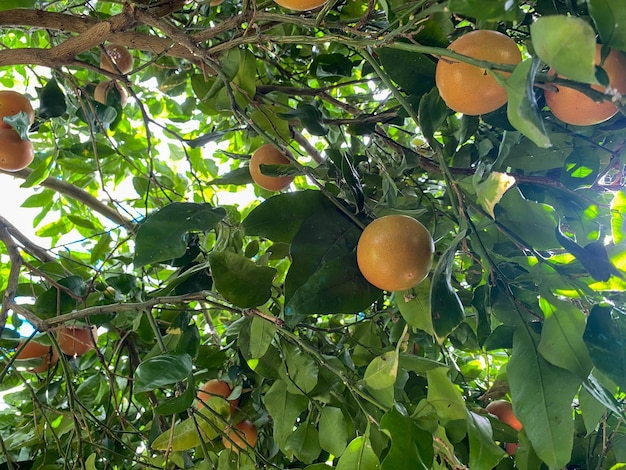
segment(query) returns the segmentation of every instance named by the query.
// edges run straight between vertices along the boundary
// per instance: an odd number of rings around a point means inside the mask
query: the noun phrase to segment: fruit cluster
[[[33,125],[35,114],[32,105],[27,97],[17,92],[10,90],[2,90],[0,93],[0,169],[7,171],[18,171],[27,167],[34,160],[34,149],[31,141],[23,138],[13,125],[8,122],[5,118],[19,118],[20,113],[24,113],[28,126]]]
[[[117,74],[127,74],[133,69],[133,59],[130,53],[124,46],[117,44],[110,44],[105,47],[100,56],[100,69]],[[94,100],[103,104],[107,104],[107,99],[110,92],[115,88],[119,94],[120,100],[120,104],[122,108],[126,105],[128,98],[128,94],[125,88],[119,84],[118,80],[106,80],[98,84],[94,91]]]
[[[507,102],[506,90],[486,68],[464,62],[443,56],[437,63],[435,81],[440,95],[448,107],[454,111],[469,115],[481,115],[495,111]],[[607,120],[619,111],[611,101],[595,101],[581,91],[563,85],[547,84],[544,93],[546,103],[553,115],[566,124],[585,126],[598,124]],[[522,59],[520,51],[514,40],[499,32],[488,30],[476,30],[462,36],[451,43],[447,49],[477,60],[500,64],[515,65],[520,63]],[[622,94],[626,93],[626,56],[614,49],[602,60],[602,45],[596,44],[596,64],[604,69],[609,79],[609,87]],[[603,91],[604,87],[592,84],[591,88],[598,91]],[[550,70],[547,75],[554,75],[554,71]],[[505,77],[509,74],[501,73]]]
[[[242,449],[251,448],[255,447],[258,437],[258,433],[256,428],[253,423],[248,420],[242,420],[233,426],[229,426],[225,429],[222,437],[222,441],[225,448],[237,452]],[[232,389],[229,384],[224,381],[217,379],[213,379],[206,382],[200,389],[197,395],[198,401],[196,406],[197,410],[201,410],[204,406],[203,402],[214,396],[218,396],[227,399],[232,393]],[[239,403],[239,398],[229,400],[230,406],[230,413],[232,417],[236,413]]]
[[[24,344],[20,343],[18,346],[18,352],[15,358],[15,365],[19,367],[24,366],[28,372],[35,373],[41,373],[46,371],[57,363],[59,358],[56,348],[42,343],[35,340],[31,340]],[[56,340],[62,353],[71,357],[76,357],[81,356],[96,347],[98,336],[97,327],[93,326],[89,327],[65,327],[56,331]]]

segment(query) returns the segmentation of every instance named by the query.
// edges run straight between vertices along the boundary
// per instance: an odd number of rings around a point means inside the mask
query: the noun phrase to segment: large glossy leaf
[[[313,390],[318,382],[319,369],[317,364],[311,355],[306,354],[300,349],[294,346],[287,344],[283,344],[284,366],[280,370],[280,374],[287,386],[287,391],[294,394],[307,394]]]
[[[364,382],[369,389],[378,390],[382,390],[393,386],[397,378],[399,359],[398,352],[394,350],[395,351],[389,351],[381,355],[374,358],[367,368],[364,375]]]
[[[247,235],[255,235],[267,238],[273,241],[290,243],[303,221],[315,213],[333,207],[325,195],[319,191],[308,190],[289,193],[285,193],[270,197],[250,212],[242,222],[242,227]]]
[[[451,381],[448,375],[449,370],[446,368],[437,368],[428,371],[426,375],[428,382],[427,400],[436,410],[440,421],[444,424],[451,421],[462,420],[466,420],[466,406],[460,391]]]
[[[226,251],[217,252],[213,251],[209,255],[209,260],[214,281],[217,291],[236,306],[244,308],[256,307],[262,305],[270,298],[272,283],[277,271],[271,267],[258,265],[242,255]]]
[[[434,80],[436,64],[429,58],[425,55],[417,52],[406,51],[392,48],[381,48],[377,50],[377,54],[387,74],[393,80],[405,91],[409,94],[418,96],[422,95],[431,89],[435,84]]]
[[[515,20],[520,12],[517,0],[493,0],[486,2],[479,0],[450,0],[448,6],[451,11],[457,14],[483,20]]]
[[[538,147],[545,148],[551,147],[550,139],[547,133],[542,119],[540,115],[533,85],[535,76],[540,66],[540,61],[536,59],[527,59],[517,66],[512,74],[504,81],[504,85],[507,91],[508,100],[507,109],[507,116],[510,122],[514,127],[538,146]]]
[[[595,305],[588,316],[583,338],[588,348],[593,363],[595,367],[622,388],[626,388],[626,347],[626,321],[622,313],[614,313],[610,306]]]
[[[505,455],[504,451],[498,446],[494,442],[492,429],[489,420],[484,416],[475,413],[467,410],[468,433],[470,450],[469,463],[469,468],[473,470],[492,470]]]
[[[289,456],[295,457],[306,464],[312,463],[317,458],[321,451],[321,448],[319,442],[319,435],[316,427],[310,423],[306,422],[299,425],[293,433],[289,436],[285,445],[285,453]]]
[[[582,382],[574,373],[550,364],[538,353],[539,336],[526,325],[517,327],[514,336],[512,356],[507,367],[507,375],[513,401],[513,411],[524,427],[525,432],[538,456],[552,469],[564,467],[570,459],[573,445],[574,421],[572,415],[572,401]]]
[[[596,83],[595,74],[595,57],[596,49],[595,32],[588,22],[579,17],[560,15],[540,17],[531,25],[530,30],[534,51],[541,60],[549,65],[559,74],[570,79],[587,83]]]
[[[440,126],[444,123],[448,113],[448,109],[435,86],[431,91],[424,95],[420,101],[418,111],[419,125],[425,138],[432,148],[437,148],[441,146],[438,140],[433,136]]]
[[[293,394],[288,392],[286,383],[281,380],[276,380],[272,385],[263,398],[263,402],[272,417],[273,427],[273,436],[275,441],[280,448],[284,449],[288,439],[292,432],[296,420],[301,413],[307,409],[308,404],[308,400],[306,396]]]
[[[431,283],[430,278],[426,278],[425,280],[416,286],[409,292],[401,292],[395,293],[395,301],[402,316],[407,323],[412,326],[420,329],[434,336],[435,333],[432,320],[430,300]]]
[[[432,435],[428,432],[419,428],[412,419],[402,414],[397,409],[393,408],[382,417],[380,424],[381,430],[391,438],[391,448],[380,465],[383,470],[409,469],[416,470],[420,469],[427,470],[431,469],[434,455],[432,441]]]
[[[505,193],[495,210],[496,221],[504,226],[512,236],[539,250],[556,248],[560,246],[554,232],[557,225],[555,210],[550,206],[525,199],[517,188],[513,188]]]
[[[276,326],[271,322],[261,318],[261,317],[256,316],[252,318],[250,329],[250,356],[253,358],[261,358],[267,351],[276,333]]]
[[[458,295],[451,284],[451,278],[458,244],[465,238],[465,232],[460,232],[444,253],[440,258],[435,269],[431,286],[430,301],[432,321],[435,333],[441,342],[465,319],[464,307]]]
[[[342,410],[339,408],[328,405],[322,409],[319,422],[319,441],[321,448],[329,453],[338,457],[342,455],[348,443],[349,434],[348,431],[348,424]]]
[[[302,223],[298,232],[294,238],[291,245],[292,264],[285,280],[285,310],[288,315],[296,315],[314,313],[357,313],[365,309],[380,295],[380,291],[367,282],[358,269],[355,250],[361,232],[354,223],[335,209],[329,209],[312,215]]]
[[[626,24],[626,11],[621,0],[587,0],[590,15],[594,22],[601,38],[601,42],[619,50],[626,51],[626,30],[623,25]]]
[[[583,340],[586,320],[584,314],[570,303],[554,298],[541,297],[540,305],[545,317],[538,349],[544,359],[556,366],[569,370],[583,379],[587,378],[592,367],[591,360],[586,346]]]
[[[372,448],[370,441],[364,436],[360,436],[352,440],[339,460],[337,464],[336,470],[376,470],[380,469],[380,462],[376,454]]]
[[[137,393],[155,390],[160,387],[182,381],[187,378],[192,369],[192,357],[185,353],[175,353],[167,353],[147,359],[138,366],[134,375],[134,392]]]
[[[139,226],[135,241],[136,249],[134,259],[135,268],[149,264],[174,259],[183,255],[187,248],[185,234],[190,231],[209,231],[221,220],[226,216],[226,211],[222,208],[214,208],[208,204],[184,203],[172,203],[150,215],[144,223]]]

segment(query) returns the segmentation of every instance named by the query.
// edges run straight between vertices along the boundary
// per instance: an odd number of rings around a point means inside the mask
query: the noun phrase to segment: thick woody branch
[[[16,244],[9,232],[9,228],[10,224],[0,215],[0,240],[5,244],[11,264],[8,282],[2,300],[0,311],[0,336],[5,327],[9,309],[12,303],[16,293],[19,280],[19,274],[23,261]]]
[[[89,193],[73,185],[54,178],[47,178],[40,183],[40,186],[54,190],[81,203],[112,221],[124,227],[130,232],[134,231],[135,225],[132,221],[124,217],[113,208],[100,201]],[[5,173],[5,174],[23,179],[27,179],[33,170],[27,168],[16,172],[7,172],[0,169],[0,173]]]

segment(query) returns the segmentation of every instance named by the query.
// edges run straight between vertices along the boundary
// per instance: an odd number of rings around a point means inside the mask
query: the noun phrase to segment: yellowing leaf
[[[496,172],[492,172],[486,179],[476,184],[476,189],[477,201],[492,218],[495,218],[494,213],[495,204],[499,202],[503,195],[515,182],[515,178],[505,173]]]

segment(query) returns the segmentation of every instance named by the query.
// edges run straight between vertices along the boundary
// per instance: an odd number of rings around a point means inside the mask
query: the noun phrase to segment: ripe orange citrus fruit
[[[36,359],[40,358],[43,362],[39,365],[28,368],[28,371],[34,373],[41,373],[46,371],[58,362],[59,357],[55,350],[49,346],[41,344],[31,340],[26,344],[16,356],[16,361]],[[19,361],[15,364],[19,366]],[[21,346],[21,342],[18,348]]]
[[[204,407],[203,401],[207,400],[213,396],[219,396],[226,399],[232,394],[232,389],[228,383],[218,379],[211,379],[204,384],[197,393],[198,402],[196,408],[199,410]],[[231,400],[229,399],[231,415],[235,412],[239,403],[239,398]]]
[[[133,64],[133,59],[126,47],[118,44],[110,44],[105,47],[106,53],[102,50],[100,60],[100,68],[109,72],[127,74],[132,70]]]
[[[117,81],[113,80],[107,80],[99,83],[96,87],[94,91],[94,100],[98,102],[107,105],[107,97],[114,87],[118,90],[120,97],[120,104],[123,109],[127,103],[128,97],[128,93],[124,87],[120,85]]]
[[[505,400],[494,400],[487,405],[486,408],[487,411],[497,417],[499,420],[504,422],[510,426],[517,431],[522,430],[522,425],[513,413],[512,404]]]
[[[376,219],[365,228],[360,237],[357,247],[357,263],[362,274],[373,285],[381,289],[389,291],[396,291],[405,290],[415,286],[424,280],[428,274],[432,265],[434,250],[434,243],[431,235],[421,223],[410,217],[403,215],[390,215]]]
[[[321,6],[325,4],[328,0],[273,0],[279,5],[293,10],[300,11],[305,11],[313,9]]]
[[[446,57],[441,57],[437,64],[435,80],[440,95],[448,107],[455,111],[469,115],[479,115],[491,112],[503,106],[507,101],[507,94],[505,89],[499,85],[494,77],[485,69]],[[519,64],[522,59],[520,51],[515,41],[500,32],[489,30],[476,30],[464,35],[451,43],[448,49],[472,58],[500,64]]]
[[[34,121],[35,114],[29,99],[25,96],[17,92],[10,90],[2,90],[0,93],[0,128],[13,128],[7,123],[2,118],[16,115],[21,111],[25,112],[28,115],[31,125]]]
[[[511,403],[505,400],[494,400],[485,407],[487,411],[495,416],[501,421],[507,424],[517,431],[522,430],[522,425],[514,414]],[[508,455],[513,455],[516,453],[519,444],[515,443],[505,443],[505,449]]]
[[[258,432],[255,426],[249,420],[245,420],[226,430],[226,435],[222,437],[223,444],[226,449],[231,449],[235,452],[239,452],[240,449],[245,449],[248,447],[255,447],[258,439]]]
[[[249,165],[249,171],[254,182],[261,187],[270,191],[278,191],[284,189],[290,185],[294,178],[290,176],[275,177],[261,174],[260,164],[288,164],[291,162],[276,148],[270,144],[265,144],[257,149],[252,156]]]
[[[82,356],[87,352],[95,348],[97,343],[98,335],[96,326],[89,327],[67,327],[57,330],[57,340],[60,348],[63,353],[69,356]]]
[[[617,107],[610,101],[597,102],[580,91],[561,85],[554,85],[554,89],[546,89],[544,95],[551,112],[560,120],[568,124],[583,126],[594,125],[606,121],[618,112]],[[609,77],[609,86],[623,94],[626,93],[626,56],[613,48],[601,65]],[[596,64],[600,66],[602,45],[597,44],[596,49]],[[599,91],[604,91],[604,87],[600,85],[592,85],[591,87]],[[554,73],[551,69],[550,73]]]
[[[31,140],[22,140],[19,134],[12,128],[0,128],[0,169],[7,171],[18,171],[27,167],[34,160],[34,149]]]

